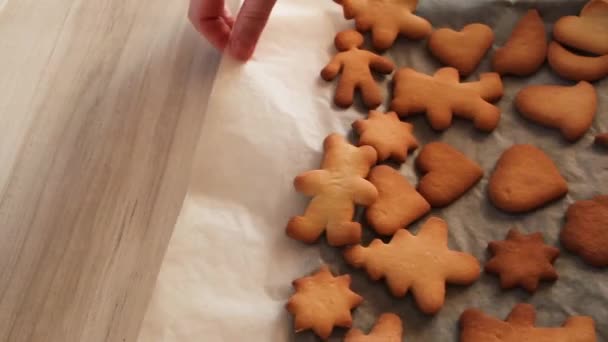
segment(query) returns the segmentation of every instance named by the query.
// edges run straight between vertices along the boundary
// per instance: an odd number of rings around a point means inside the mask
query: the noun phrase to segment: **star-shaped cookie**
[[[416,149],[418,146],[418,142],[413,133],[413,126],[408,123],[400,121],[399,118],[395,112],[384,113],[377,111],[370,111],[368,119],[355,121],[352,126],[360,136],[359,146],[368,145],[373,147],[378,152],[378,161],[383,161],[390,158],[401,163],[405,162],[409,151]]]
[[[348,263],[358,268],[364,268],[373,280],[385,279],[392,294],[397,297],[404,297],[410,289],[420,310],[428,314],[434,314],[440,310],[445,301],[446,283],[465,285],[472,284],[480,275],[480,265],[476,258],[463,252],[453,251],[448,248],[448,230],[446,222],[436,217],[431,217],[422,227],[416,237],[404,229],[397,232],[387,245],[377,238],[367,248],[360,245],[349,248],[344,253],[345,258]]]
[[[313,275],[297,279],[293,283],[296,293],[289,298],[286,309],[295,316],[294,323],[296,332],[312,329],[318,336],[325,340],[330,336],[334,326],[350,328],[352,324],[351,310],[362,302],[363,298],[350,290],[351,277],[347,275],[334,277],[325,264]]]
[[[523,234],[516,229],[511,229],[508,234],[506,240],[502,241],[493,241],[489,243],[488,247],[493,256],[485,266],[485,270],[499,275],[502,288],[508,289],[520,286],[532,293],[536,291],[540,280],[555,280],[559,277],[553,265],[553,263],[560,253],[558,249],[551,246],[545,245],[542,234],[539,232],[527,235]]]
[[[396,314],[390,313],[385,313],[380,316],[372,330],[367,335],[358,329],[353,329],[349,331],[345,337],[344,342],[402,342],[403,334],[403,328],[401,319]]]

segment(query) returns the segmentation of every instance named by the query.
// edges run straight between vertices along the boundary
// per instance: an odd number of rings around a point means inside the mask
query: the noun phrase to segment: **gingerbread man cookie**
[[[559,129],[564,137],[570,141],[575,141],[581,138],[591,126],[597,110],[598,100],[595,88],[586,81],[582,81],[574,86],[538,85],[529,86],[523,89],[517,94],[515,102],[518,110],[522,115],[528,119],[549,127],[554,127]]]
[[[297,191],[313,197],[305,212],[304,216],[298,216],[291,219],[287,226],[287,234],[294,239],[308,243],[314,243],[325,230],[329,244],[333,246],[339,246],[358,243],[361,237],[361,224],[352,221],[355,210],[355,204],[366,206],[373,204],[379,195],[376,189],[366,178],[371,167],[376,161],[376,152],[371,146],[356,147],[350,144],[341,135],[333,134],[327,137],[324,142],[325,155],[320,170],[309,171],[295,178],[294,185]]]
[[[375,325],[368,335],[365,335],[360,329],[351,329],[345,337],[344,342],[403,342],[403,327],[401,319],[396,314],[390,313],[385,313],[380,316]]]
[[[597,342],[594,320],[590,317],[584,316],[570,316],[561,328],[545,328],[535,327],[536,315],[534,307],[529,304],[517,304],[509,315],[506,321],[502,321],[489,316],[476,309],[468,309],[460,316],[460,325],[461,329],[460,342],[522,342],[526,341],[535,342]]]
[[[334,326],[348,328],[352,326],[351,310],[356,307],[363,301],[362,297],[350,290],[351,277],[347,274],[335,278],[325,264],[313,275],[297,279],[293,283],[296,293],[290,297],[286,306],[288,312],[294,315],[294,325],[296,333],[306,330],[311,329],[323,340],[329,339]]]
[[[546,59],[548,46],[544,23],[537,10],[532,9],[519,21],[508,40],[503,47],[497,50],[492,60],[493,70],[502,75],[528,76],[536,72],[542,65]]]
[[[364,120],[358,120],[353,123],[353,127],[360,136],[359,145],[368,145],[374,147],[378,153],[378,161],[383,161],[390,158],[401,163],[405,162],[409,151],[414,150],[418,147],[418,143],[413,133],[413,126],[408,123],[400,121],[396,113],[392,112],[385,114],[378,111],[370,111],[368,119]]]
[[[560,235],[561,242],[566,249],[581,256],[585,262],[593,266],[600,267],[608,267],[608,196],[607,195],[597,196],[590,200],[578,201],[571,205],[568,210],[566,216],[566,223]]]
[[[413,14],[418,4],[418,0],[333,0],[343,6],[344,16],[347,19],[354,19],[356,24],[357,29],[363,32],[371,31],[374,47],[379,50],[385,50],[391,47],[399,34],[409,39],[418,40],[426,38],[432,31],[431,24],[425,19]]]
[[[369,247],[357,246],[349,248],[343,253],[347,262],[357,268],[364,268],[373,280],[384,278],[392,294],[397,297],[404,297],[410,289],[420,310],[425,313],[432,314],[437,313],[442,307],[445,301],[446,283],[464,285],[468,285],[477,280],[480,274],[480,264],[472,255],[450,250],[448,246],[448,230],[446,222],[433,216],[422,227],[416,237],[404,229],[397,232],[387,245],[379,239],[373,240]]]
[[[349,30],[338,33],[335,39],[335,45],[339,52],[321,72],[321,77],[326,81],[331,81],[341,74],[336,91],[334,101],[337,106],[345,108],[353,105],[355,89],[359,89],[364,103],[368,108],[376,108],[382,103],[383,97],[379,86],[376,82],[372,74],[372,70],[382,74],[391,74],[395,67],[393,62],[386,58],[368,51],[360,49],[364,42],[364,38],[359,32],[352,30]]]
[[[428,46],[432,54],[440,60],[443,64],[456,68],[462,76],[468,76],[475,70],[491,46],[494,40],[494,34],[492,30],[489,26],[482,24],[477,23],[467,25],[460,31],[456,31],[448,28],[444,28],[437,30],[431,34],[428,42]]]
[[[369,180],[377,189],[379,193],[378,200],[366,210],[366,218],[376,232],[382,235],[392,235],[399,230],[406,227],[423,216],[430,211],[431,206],[399,172],[389,166],[381,165],[373,168],[369,175]]]
[[[559,249],[544,244],[544,240],[541,232],[525,235],[520,232],[516,229],[509,230],[506,241],[493,241],[489,243],[488,248],[494,256],[488,262],[485,267],[486,272],[498,274],[500,277],[501,288],[506,289],[510,289],[520,285],[529,292],[533,293],[537,290],[540,280],[556,280],[558,275],[553,265],[554,261],[560,254]]]
[[[460,83],[458,72],[455,68],[446,67],[437,71],[434,76],[423,74],[409,68],[402,68],[394,75],[394,98],[391,104],[391,109],[395,111],[401,116],[407,116],[419,113],[425,112],[432,128],[439,131],[443,131],[450,127],[454,115],[474,121],[475,127],[488,133],[497,127],[500,117],[500,109],[488,102],[500,99],[503,94],[503,85],[499,75],[495,73],[489,73],[481,74],[479,82]]]

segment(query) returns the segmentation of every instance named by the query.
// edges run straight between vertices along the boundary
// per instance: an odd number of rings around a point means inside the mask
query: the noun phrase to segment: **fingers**
[[[191,0],[190,4],[188,17],[196,29],[214,46],[221,51],[224,50],[228,42],[234,22],[234,20],[225,5],[223,0]]]
[[[234,24],[227,48],[227,51],[234,57],[238,59],[245,60],[249,59],[253,53],[254,49],[265,26],[276,0],[245,0]]]

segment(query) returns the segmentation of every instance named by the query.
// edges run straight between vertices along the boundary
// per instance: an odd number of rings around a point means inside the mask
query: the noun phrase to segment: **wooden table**
[[[103,341],[134,341],[150,295],[187,186],[193,150],[196,144],[219,55],[200,39],[186,20],[187,1],[142,0],[0,0],[0,341],[88,342]]]

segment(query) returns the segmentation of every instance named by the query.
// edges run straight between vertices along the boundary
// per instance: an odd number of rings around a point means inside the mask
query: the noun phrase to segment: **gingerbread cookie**
[[[466,119],[473,120],[475,127],[483,131],[490,132],[497,127],[500,117],[500,109],[487,101],[495,101],[501,98],[503,94],[503,86],[500,77],[497,73],[487,73],[481,74],[479,82],[459,83],[458,70],[449,67],[438,70],[432,77],[409,68],[403,68],[398,70],[394,77],[394,98],[391,104],[391,109],[395,111],[401,116],[407,116],[425,111],[432,128],[439,131],[445,130],[451,126],[453,115]]]
[[[568,46],[590,53],[598,55],[608,55],[608,0],[590,0],[587,4],[581,11],[579,16],[569,16],[563,17],[556,22],[553,29],[553,35],[556,40]]]
[[[286,308],[294,317],[294,325],[296,333],[306,330],[311,329],[323,340],[328,339],[335,326],[348,328],[352,326],[351,310],[356,307],[363,301],[362,297],[350,290],[351,279],[349,275],[334,277],[325,264],[315,275],[300,278],[294,281],[293,286],[296,292],[289,298]]]
[[[371,31],[373,41],[373,45],[376,49],[385,50],[391,47],[399,34],[409,39],[418,40],[428,37],[432,30],[431,24],[425,19],[413,14],[418,4],[418,0],[333,0],[337,3],[343,5],[344,17],[347,19],[354,19],[358,30],[364,32]]]
[[[583,56],[575,54],[569,51],[556,42],[552,42],[549,46],[548,54],[547,58],[550,65],[557,74],[563,78],[575,81],[588,81],[590,82],[602,79],[608,75],[608,55],[593,57]]]
[[[596,113],[598,102],[597,95],[594,87],[586,81],[583,81],[574,86],[540,85],[529,86],[521,90],[518,94],[515,101],[517,109],[524,117],[543,125],[560,129],[563,136],[570,141],[575,141],[581,138],[591,126]]]
[[[447,144],[440,142],[434,142],[424,146],[416,161],[417,168],[424,174],[421,179],[418,185],[418,190],[423,197],[430,203],[432,207],[444,207],[454,202],[463,195],[481,179],[484,173],[480,166],[460,152]]]
[[[496,207],[510,213],[521,213],[531,211],[566,195],[568,191],[568,185],[551,159],[541,150],[531,145],[514,145],[503,153],[498,162],[489,182],[488,188],[490,199]]]
[[[595,136],[595,141],[594,139],[595,144],[603,146],[608,147],[608,133],[603,133]]]
[[[370,111],[368,119],[364,120],[358,120],[353,123],[353,128],[360,136],[359,145],[368,145],[374,147],[378,154],[378,161],[383,161],[390,158],[401,163],[405,162],[409,151],[418,148],[418,143],[413,133],[413,126],[408,123],[400,121],[396,113],[392,112],[385,114],[378,111]]]
[[[409,225],[429,212],[431,208],[429,204],[403,176],[397,171],[390,167],[385,165],[381,165],[373,168],[369,175],[369,180],[377,189],[379,193],[378,200],[367,209],[366,214],[367,220],[378,234],[385,235],[392,235],[397,231]]]
[[[428,46],[432,54],[440,60],[443,64],[457,68],[461,76],[466,76],[472,73],[477,67],[491,46],[494,40],[494,34],[492,30],[489,26],[482,24],[476,23],[467,25],[460,31],[456,31],[448,28],[444,28],[434,31],[431,35],[428,42]]]
[[[460,316],[460,342],[539,342],[597,342],[594,320],[590,317],[584,316],[570,316],[560,328],[545,328],[535,327],[536,315],[534,307],[529,304],[517,304],[509,315],[506,321],[502,321],[487,315],[476,309],[468,309]]]
[[[428,314],[434,314],[440,310],[445,301],[446,283],[462,285],[469,285],[478,279],[480,272],[479,262],[471,255],[448,249],[448,230],[446,222],[433,216],[422,227],[416,237],[404,229],[397,232],[387,245],[377,238],[368,247],[356,246],[346,249],[344,255],[347,262],[357,268],[364,268],[373,280],[385,279],[392,294],[397,297],[404,297],[410,289],[420,310]]]
[[[383,99],[380,87],[376,82],[372,74],[372,70],[382,74],[391,74],[395,67],[393,62],[386,58],[365,50],[360,49],[364,42],[364,38],[359,32],[352,30],[349,30],[338,33],[335,39],[335,46],[339,52],[321,72],[321,77],[326,81],[333,81],[341,72],[336,91],[334,101],[337,106],[345,108],[353,105],[355,89],[359,89],[364,103],[368,108],[376,108],[381,104]]]
[[[600,267],[608,267],[608,231],[608,196],[602,195],[589,200],[575,202],[569,208],[566,215],[566,223],[560,235],[561,242],[566,249],[582,257],[584,261],[593,266]]]
[[[542,65],[546,58],[548,45],[544,23],[537,10],[532,9],[519,21],[508,40],[503,47],[497,50],[492,60],[493,70],[503,75],[527,76],[536,72]]]
[[[313,197],[304,215],[292,218],[287,225],[287,234],[294,239],[308,243],[314,243],[325,230],[329,244],[333,246],[339,246],[358,243],[361,237],[361,224],[352,221],[355,210],[355,204],[366,206],[373,204],[378,196],[377,190],[369,181],[365,180],[372,165],[376,164],[376,152],[371,146],[356,147],[350,144],[341,135],[333,134],[327,137],[324,142],[325,155],[320,170],[309,171],[295,178],[294,185],[297,191],[309,196]]]
[[[402,342],[403,336],[403,327],[401,319],[396,314],[390,313],[385,313],[380,316],[375,325],[368,335],[365,335],[360,329],[353,329],[349,331],[345,337],[344,342]]]
[[[500,277],[501,288],[505,289],[509,289],[520,286],[532,293],[536,291],[540,280],[554,280],[558,279],[558,275],[553,265],[554,261],[560,254],[559,249],[544,244],[544,240],[541,232],[525,235],[520,232],[516,229],[509,230],[506,241],[493,241],[489,243],[488,248],[493,255],[484,268],[488,272],[498,274]]]

